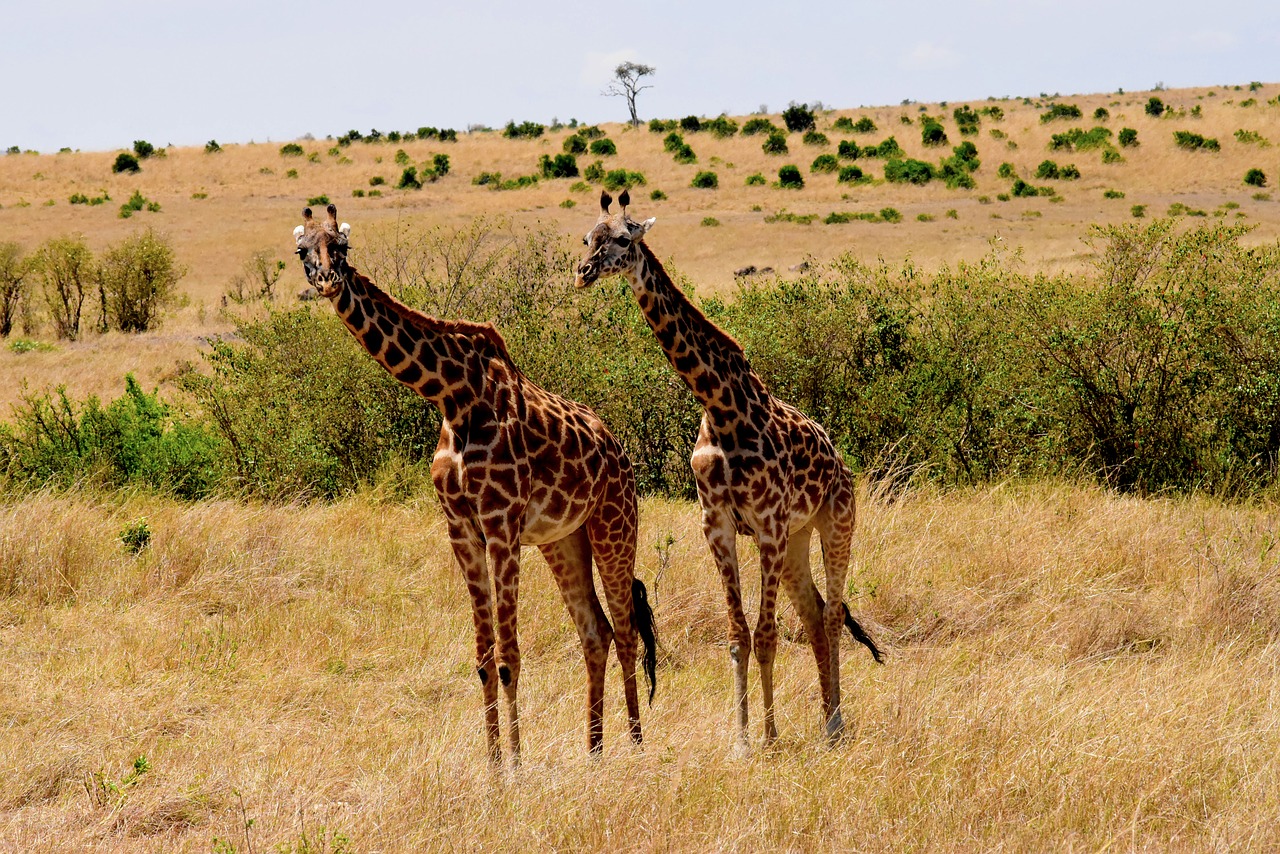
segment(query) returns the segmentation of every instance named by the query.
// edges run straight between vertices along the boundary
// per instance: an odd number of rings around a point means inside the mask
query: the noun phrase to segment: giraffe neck
[[[332,301],[338,316],[368,353],[400,382],[434,403],[448,422],[455,424],[462,422],[482,393],[490,359],[501,358],[517,374],[501,337],[491,324],[437,319],[409,307],[384,292],[366,277],[348,267],[343,285]]]
[[[642,312],[673,367],[708,413],[728,417],[733,414],[742,415],[751,408],[764,402],[768,395],[763,383],[751,368],[739,343],[708,319],[675,284],[647,245],[640,242],[637,246],[640,257],[637,265],[626,273]]]

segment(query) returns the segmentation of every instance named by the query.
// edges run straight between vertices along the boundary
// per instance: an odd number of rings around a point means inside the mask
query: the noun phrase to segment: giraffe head
[[[327,208],[327,218],[323,221],[315,219],[310,208],[304,208],[304,224],[297,226],[294,231],[296,251],[303,263],[307,280],[320,295],[331,298],[338,294],[349,270],[346,260],[350,227],[347,223],[338,224],[335,205],[329,204]]]
[[[601,278],[635,269],[639,265],[641,256],[638,247],[655,222],[654,217],[638,223],[626,212],[629,204],[629,193],[624,189],[619,198],[621,210],[618,214],[610,214],[609,209],[613,199],[606,191],[601,194],[601,213],[597,223],[584,238],[584,243],[588,248],[588,256],[578,265],[575,285],[580,288],[590,286]]]

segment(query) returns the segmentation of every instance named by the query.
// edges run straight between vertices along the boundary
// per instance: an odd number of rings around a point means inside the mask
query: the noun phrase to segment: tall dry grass
[[[641,574],[653,592],[662,646],[657,700],[644,714],[645,749],[626,743],[618,668],[609,673],[604,758],[585,756],[583,667],[575,635],[536,551],[525,553],[521,609],[525,765],[518,773],[492,773],[485,761],[467,598],[450,563],[441,517],[432,504],[387,505],[365,495],[329,506],[190,505],[132,496],[41,495],[0,505],[0,763],[0,848],[17,850],[164,851],[303,850],[303,843],[355,850],[678,850],[1269,849],[1280,845],[1277,754],[1280,744],[1280,593],[1275,506],[1232,506],[1197,498],[1141,501],[1073,485],[1045,483],[949,494],[911,492],[890,502],[863,495],[850,604],[893,655],[883,668],[846,642],[845,700],[851,735],[833,750],[823,746],[813,663],[794,613],[786,609],[777,672],[780,743],[741,762],[731,759],[723,598],[691,505],[648,500],[642,505]],[[155,535],[136,558],[122,550],[118,532],[143,516]],[[755,550],[743,547],[744,580],[755,583]],[[753,732],[759,733],[759,693],[752,693]],[[151,768],[128,781],[139,755]]]

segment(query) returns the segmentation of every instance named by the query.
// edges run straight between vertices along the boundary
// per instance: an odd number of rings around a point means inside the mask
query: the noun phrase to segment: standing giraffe
[[[600,219],[584,239],[589,254],[577,269],[576,286],[585,288],[606,275],[625,275],[645,317],[671,363],[705,410],[691,460],[703,514],[704,533],[721,575],[728,606],[730,652],[733,665],[737,719],[736,746],[742,753],[748,749],[747,659],[753,647],[759,665],[764,707],[764,736],[767,744],[777,739],[773,707],[773,665],[777,642],[776,609],[779,584],[786,590],[804,624],[816,657],[827,735],[833,742],[844,731],[840,705],[839,635],[842,622],[879,662],[882,655],[842,602],[855,516],[852,476],[822,427],[788,404],[772,396],[748,362],[740,344],[709,320],[675,285],[643,238],[656,220],[635,221],[627,214],[628,194],[624,190],[618,215],[608,213],[613,198],[602,192]],[[736,543],[738,533],[753,536],[759,547],[762,578],[759,617],[753,638],[743,611]],[[809,543],[815,529],[822,542],[826,579],[826,599],[818,592],[809,569]]]
[[[360,343],[393,377],[435,404],[442,414],[442,429],[431,472],[447,520],[451,544],[472,601],[478,675],[483,688],[485,728],[490,761],[501,764],[497,682],[504,686],[508,721],[508,744],[514,765],[519,765],[517,602],[520,546],[537,545],[544,555],[579,634],[588,671],[588,749],[595,754],[601,750],[604,681],[610,642],[615,641],[622,668],[631,740],[642,742],[636,681],[637,631],[644,643],[644,666],[653,698],[656,658],[653,618],[644,584],[635,577],[637,510],[632,466],[622,447],[591,409],[543,390],[516,369],[497,330],[490,324],[432,318],[387,295],[347,263],[349,225],[337,223],[335,205],[328,205],[326,221],[315,220],[309,207],[293,235],[310,284],[332,301],[339,317]],[[596,593],[591,570],[593,557],[615,628],[610,627]]]

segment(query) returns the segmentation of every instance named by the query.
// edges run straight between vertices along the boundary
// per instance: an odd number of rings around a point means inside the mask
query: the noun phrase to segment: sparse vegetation
[[[1218,140],[1211,138],[1207,138],[1197,133],[1186,131],[1175,131],[1173,135],[1176,145],[1185,150],[1198,151],[1198,150],[1219,152],[1220,148]]]
[[[1243,182],[1247,185],[1261,188],[1266,186],[1267,180],[1265,173],[1261,169],[1255,168],[1251,168],[1244,174]]]
[[[1082,118],[1082,112],[1079,107],[1073,104],[1054,103],[1049,106],[1047,110],[1040,115],[1040,123],[1046,123],[1051,121],[1064,120],[1073,120]]]
[[[717,189],[719,184],[717,174],[712,171],[700,171],[694,177],[691,183],[691,187],[703,189]]]

